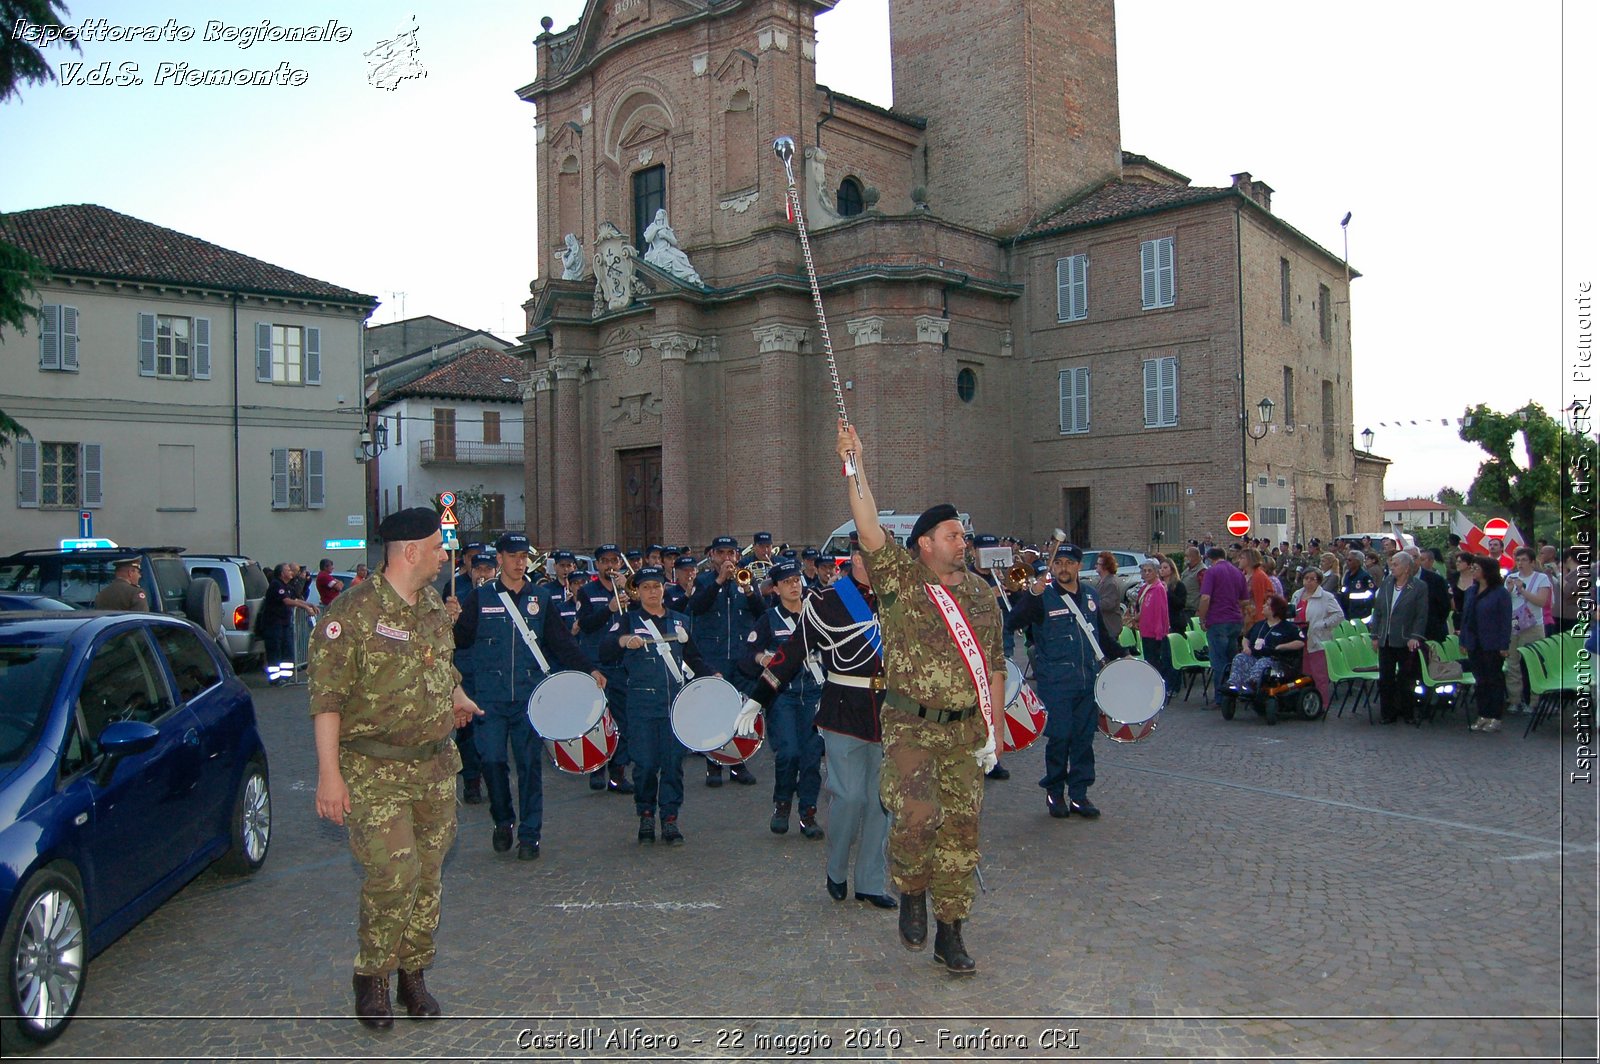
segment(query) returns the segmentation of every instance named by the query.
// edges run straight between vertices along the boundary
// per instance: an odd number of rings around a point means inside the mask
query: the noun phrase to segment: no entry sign
[[[1504,539],[1509,535],[1510,528],[1508,521],[1502,518],[1492,518],[1485,522],[1483,530],[1486,537]]]
[[[1230,535],[1240,537],[1247,535],[1251,527],[1251,523],[1247,514],[1243,512],[1234,512],[1227,518],[1226,527]]]

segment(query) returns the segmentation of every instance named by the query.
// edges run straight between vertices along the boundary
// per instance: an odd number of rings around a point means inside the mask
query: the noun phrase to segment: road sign
[[[366,539],[326,539],[324,550],[366,550]]]
[[[454,552],[460,550],[460,545],[454,525],[442,527],[443,537],[442,545],[444,549]]]
[[[1509,535],[1510,529],[1508,521],[1502,518],[1491,518],[1483,525],[1483,531],[1486,537],[1504,539]]]
[[[1248,534],[1252,525],[1247,514],[1243,512],[1234,512],[1227,518],[1226,527],[1230,535],[1237,537],[1242,537]]]
[[[93,538],[93,515],[92,511],[79,511],[79,538]]]
[[[440,519],[441,527],[447,530],[452,530],[459,524],[453,509],[456,498],[455,494],[450,491],[440,493],[439,500],[441,508],[441,514]]]

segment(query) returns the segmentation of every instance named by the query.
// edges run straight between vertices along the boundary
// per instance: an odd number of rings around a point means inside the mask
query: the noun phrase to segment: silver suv
[[[236,667],[262,651],[262,640],[254,633],[255,622],[268,587],[267,578],[258,563],[247,557],[230,555],[185,554],[182,559],[191,577],[207,577],[216,583],[221,594],[221,630],[219,641]]]

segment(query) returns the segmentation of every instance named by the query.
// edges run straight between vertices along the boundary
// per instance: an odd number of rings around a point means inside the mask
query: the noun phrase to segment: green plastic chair
[[[1335,694],[1341,682],[1348,685],[1340,702],[1338,716],[1342,718],[1345,707],[1354,693],[1360,692],[1360,696],[1352,708],[1353,715],[1359,709],[1362,702],[1368,702],[1369,723],[1372,722],[1371,693],[1375,679],[1373,675],[1356,671],[1349,668],[1340,639],[1324,642],[1324,650],[1330,684],[1330,695]]]
[[[1347,662],[1352,669],[1358,672],[1376,672],[1379,666],[1379,657],[1377,649],[1366,635],[1355,635],[1346,638],[1343,642],[1343,648]]]
[[[1421,682],[1427,690],[1427,698],[1430,704],[1436,704],[1442,692],[1461,695],[1453,701],[1462,707],[1464,716],[1468,716],[1466,709],[1468,698],[1475,689],[1475,677],[1470,673],[1464,671],[1460,679],[1438,679],[1431,674],[1426,653],[1418,653]],[[1444,647],[1440,642],[1430,642],[1425,645],[1429,647],[1443,660],[1450,660],[1445,656]],[[1451,688],[1450,692],[1445,692],[1444,688]]]
[[[1524,734],[1524,739],[1560,705],[1562,693],[1559,677],[1552,677],[1535,644],[1517,648],[1528,675],[1529,693],[1538,696]]]
[[[1124,648],[1132,650],[1135,656],[1142,657],[1142,644],[1135,629],[1130,625],[1125,624],[1118,637],[1118,643]]]
[[[1184,697],[1186,701],[1196,679],[1203,679],[1203,697],[1209,694],[1211,683],[1211,670],[1208,663],[1199,659],[1194,653],[1187,636],[1177,633],[1170,633],[1167,637],[1172,665],[1181,677],[1188,677],[1184,692]]]

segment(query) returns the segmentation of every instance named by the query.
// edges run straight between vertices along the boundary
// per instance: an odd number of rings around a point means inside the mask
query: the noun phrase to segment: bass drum
[[[1102,668],[1095,685],[1095,696],[1098,709],[1098,728],[1113,742],[1137,742],[1149,736],[1154,730],[1166,697],[1165,684],[1159,670],[1140,659],[1125,657],[1108,663]]]

